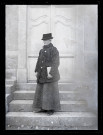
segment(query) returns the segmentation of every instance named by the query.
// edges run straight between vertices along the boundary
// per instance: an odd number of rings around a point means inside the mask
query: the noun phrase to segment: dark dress
[[[36,66],[35,71],[36,72],[38,72],[37,77],[37,84],[35,93],[33,103],[33,110],[37,111],[41,109],[47,110],[51,110],[58,111],[61,109],[60,102],[59,94],[58,83],[59,78],[60,80],[60,76],[59,72],[58,67],[60,63],[59,58],[59,53],[56,47],[55,48],[51,42],[49,45],[45,45],[44,44],[43,49],[40,50],[39,55]],[[51,67],[50,73],[53,77],[50,79],[47,78],[47,67]]]

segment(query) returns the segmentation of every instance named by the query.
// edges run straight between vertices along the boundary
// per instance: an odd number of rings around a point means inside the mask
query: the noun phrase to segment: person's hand
[[[48,74],[47,78],[50,79],[53,77],[51,74]]]

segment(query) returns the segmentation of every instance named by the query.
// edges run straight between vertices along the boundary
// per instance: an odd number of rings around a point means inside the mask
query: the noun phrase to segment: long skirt
[[[42,109],[46,110],[50,110],[59,111],[61,108],[59,95],[58,82],[57,80],[57,82],[47,83],[42,84],[38,83],[37,82],[36,89],[34,96],[33,105],[33,109],[34,111],[38,111]]]

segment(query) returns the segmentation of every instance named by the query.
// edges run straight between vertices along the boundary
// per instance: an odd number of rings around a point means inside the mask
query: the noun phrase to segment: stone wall
[[[6,38],[5,36],[6,40],[6,78],[16,77],[18,65],[18,6],[16,5],[6,5],[5,9],[6,11]]]
[[[18,82],[27,82],[27,72],[26,74],[27,68],[26,50],[26,5],[6,5],[6,37],[5,36],[6,40],[6,78],[10,78],[14,77],[16,78]]]
[[[87,83],[88,88],[87,91],[88,95],[87,99],[88,99],[89,108],[90,108],[95,111],[96,109],[97,111],[97,97],[98,89],[97,85],[98,85],[97,79],[98,73],[98,34],[97,36],[98,32],[97,28],[98,24],[98,16],[97,16],[98,14],[97,9],[98,11],[97,7],[98,9],[97,5],[91,5],[90,7],[88,6],[85,7],[84,25],[84,76],[83,80]]]
[[[76,69],[77,69],[75,77],[76,79],[77,84],[79,84],[79,89],[80,89],[85,92],[83,93],[85,94],[81,95],[88,103],[88,108],[92,111],[96,112],[98,107],[97,105],[98,87],[97,89],[98,83],[97,79],[98,73],[98,36],[98,28],[97,30],[98,22],[98,11],[97,13],[98,8],[97,5],[80,5],[82,6],[77,6],[77,24],[76,29],[77,27],[76,34],[77,45],[76,49],[77,53],[76,62],[77,60]]]

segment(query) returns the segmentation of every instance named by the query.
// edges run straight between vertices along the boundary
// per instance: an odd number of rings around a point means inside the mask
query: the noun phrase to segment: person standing
[[[37,82],[36,89],[33,102],[33,111],[38,112],[45,112],[49,115],[52,115],[55,111],[59,111],[61,108],[59,95],[58,80],[60,80],[60,76],[58,68],[60,64],[59,57],[59,52],[56,47],[55,48],[51,42],[52,38],[53,40],[52,33],[46,33],[48,34],[43,34],[43,38],[42,39],[44,43],[43,48],[40,50],[35,69],[35,74],[37,78]]]

